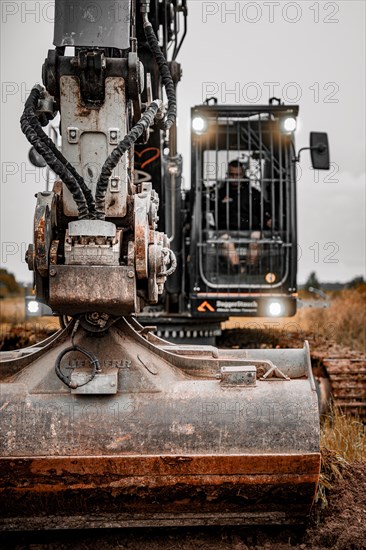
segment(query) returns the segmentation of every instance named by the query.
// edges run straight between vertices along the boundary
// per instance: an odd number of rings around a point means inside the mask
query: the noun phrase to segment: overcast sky
[[[309,131],[327,131],[330,139],[332,170],[318,175],[311,170],[309,152],[303,153],[298,182],[299,282],[304,282],[311,271],[316,271],[322,281],[346,281],[357,275],[365,275],[365,4],[364,0],[331,2],[303,1],[211,1],[189,0],[188,34],[179,58],[183,68],[183,79],[179,88],[179,146],[184,158],[185,182],[189,187],[190,137],[190,107],[201,103],[207,96],[216,95],[221,103],[267,103],[270,95],[280,96],[287,103],[301,105],[297,144],[298,148],[308,146]],[[18,279],[28,281],[32,278],[23,258],[28,243],[32,241],[32,227],[35,202],[34,194],[45,187],[44,177],[27,162],[28,144],[18,125],[26,96],[34,83],[41,81],[41,66],[53,41],[52,1],[1,1],[1,76],[2,86],[1,109],[1,265],[15,274]]]

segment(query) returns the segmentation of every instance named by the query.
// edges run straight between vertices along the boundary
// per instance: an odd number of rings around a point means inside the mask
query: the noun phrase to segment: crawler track
[[[334,402],[343,412],[351,414],[358,414],[365,422],[366,418],[366,358],[350,350],[345,349],[330,351],[330,353],[325,353],[321,349],[315,349],[312,353],[312,360],[318,362],[321,371],[320,375],[329,381],[330,392]]]

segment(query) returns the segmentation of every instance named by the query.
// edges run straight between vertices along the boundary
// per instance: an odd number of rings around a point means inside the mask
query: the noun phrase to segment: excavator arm
[[[142,181],[135,174],[134,145],[148,143],[151,135],[155,135],[160,151],[161,143],[175,127],[176,109],[175,83],[149,17],[152,9],[155,29],[162,23],[165,51],[170,43],[178,50],[177,21],[184,6],[169,2],[123,0],[114,3],[114,10],[101,2],[98,14],[92,14],[88,2],[79,1],[73,4],[56,0],[56,12],[60,14],[55,23],[54,49],[50,50],[43,67],[43,86],[35,85],[27,101],[21,121],[22,130],[34,148],[46,161],[59,178],[52,192],[38,194],[34,230],[34,241],[27,253],[28,267],[34,271],[37,298],[47,304],[60,315],[83,316],[83,324],[105,322],[106,318],[138,313],[144,305],[157,303],[167,277],[175,270],[176,260],[166,235],[158,230],[159,198],[152,178]],[[59,112],[61,121],[62,151],[58,150],[41,127]],[[167,107],[162,102],[162,88],[167,93]],[[90,23],[94,15],[99,17],[98,24]],[[71,46],[73,55],[68,55]]]

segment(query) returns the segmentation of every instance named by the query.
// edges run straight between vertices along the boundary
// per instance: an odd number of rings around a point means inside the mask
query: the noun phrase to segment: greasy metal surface
[[[51,245],[51,211],[54,194],[49,192],[37,193],[37,201],[34,219],[34,258],[33,269],[36,268],[37,272],[43,277],[48,275],[49,259],[49,252]]]
[[[71,392],[72,394],[87,395],[111,395],[117,393],[118,385],[118,372],[117,367],[108,372],[96,373],[95,377],[88,383],[86,383],[90,378],[90,367],[89,370],[81,371],[76,370],[71,375],[71,382],[77,386],[76,388],[72,387]]]
[[[102,312],[114,315],[126,315],[134,312],[136,308],[135,303],[135,277],[129,277],[130,268],[122,266],[95,266],[91,269],[87,266],[63,265],[53,266],[49,282],[50,290],[49,304],[53,310],[70,315],[86,312]]]
[[[55,9],[54,46],[85,46],[102,48],[104,47],[121,49],[125,49],[129,48],[130,26],[130,0],[114,0],[110,3],[100,2],[96,3],[85,0],[56,0]]]
[[[89,236],[93,237],[97,236],[108,237],[116,237],[116,227],[114,223],[108,222],[104,220],[92,220],[89,219],[85,220],[77,220],[68,224],[69,237]]]
[[[82,233],[77,236],[71,236],[68,230],[66,233],[64,248],[65,258],[65,264],[69,265],[112,266],[120,266],[120,260],[121,252],[122,230],[116,231],[116,226],[111,224],[114,228],[114,236],[105,236],[95,232],[94,235],[83,235]],[[98,221],[100,220],[86,220],[89,221]],[[96,226],[95,231],[98,231]]]
[[[104,162],[115,147],[110,141],[109,130],[119,128],[118,136],[121,140],[127,132],[126,119],[125,113],[126,109],[125,82],[123,78],[111,77],[105,79],[105,101],[99,109],[89,109],[82,103],[79,79],[73,76],[61,76],[60,81],[62,121],[62,153],[84,178],[86,183],[95,197],[96,184]],[[123,157],[113,172],[112,178],[120,178],[120,193],[112,193],[109,185],[106,196],[106,217],[124,217],[127,212],[127,163]],[[76,216],[77,212],[75,203],[70,193],[64,186],[63,199],[65,215]],[[77,139],[75,143],[70,143],[68,137],[68,131],[71,127],[77,129]]]
[[[168,239],[163,233],[156,231],[158,219],[157,212],[158,214],[159,199],[156,192],[152,188],[151,182],[146,182],[142,184],[141,192],[134,195],[134,235],[135,257],[136,274],[138,279],[148,279],[148,292],[145,300],[150,304],[157,304],[159,295],[162,294],[164,289],[164,284],[169,274],[173,273],[176,267],[176,263],[174,255],[169,251],[170,245]],[[170,265],[169,271],[166,267]]]
[[[149,234],[149,229],[148,210],[150,203],[151,190],[147,192],[136,194],[134,198],[134,232],[135,238],[134,238],[136,253],[136,272],[138,279],[148,279],[148,256]]]
[[[247,359],[210,348],[198,350],[196,355],[179,355],[165,342],[158,348],[133,329],[140,326],[134,321],[123,320],[111,327],[109,333],[96,337],[79,329],[74,340],[99,358],[103,373],[118,368],[118,391],[116,395],[75,395],[55,376],[54,365],[57,354],[71,344],[69,340],[57,344],[44,355],[12,376],[4,379],[1,385],[1,440],[0,483],[2,528],[50,528],[64,524],[82,527],[147,524],[243,523],[270,522],[297,522],[306,516],[313,500],[319,475],[319,425],[316,393],[309,378],[258,380],[256,386],[224,387],[216,376],[223,366],[247,366]],[[66,356],[63,368],[84,369],[84,357],[72,352]],[[306,364],[307,350],[298,350]],[[281,355],[272,354],[272,362]]]
[[[248,365],[243,367],[235,366],[229,366],[221,368],[221,381],[222,385],[235,386],[256,386],[256,376],[257,370],[255,365]]]

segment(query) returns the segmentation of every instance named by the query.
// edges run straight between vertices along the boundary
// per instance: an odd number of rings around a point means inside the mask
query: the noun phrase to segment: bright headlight
[[[29,302],[28,301],[27,307],[29,312],[32,313],[36,313],[38,312],[40,307],[38,302],[34,300]]]
[[[281,130],[282,132],[290,134],[291,133],[295,132],[295,131],[297,127],[297,122],[296,118],[292,116],[289,116],[282,119],[280,124]]]
[[[269,306],[269,314],[272,316],[279,316],[282,312],[282,308],[281,303],[277,302],[271,302]]]
[[[194,133],[198,134],[202,134],[206,132],[208,126],[207,124],[207,120],[200,116],[197,116],[192,119],[192,129]]]

